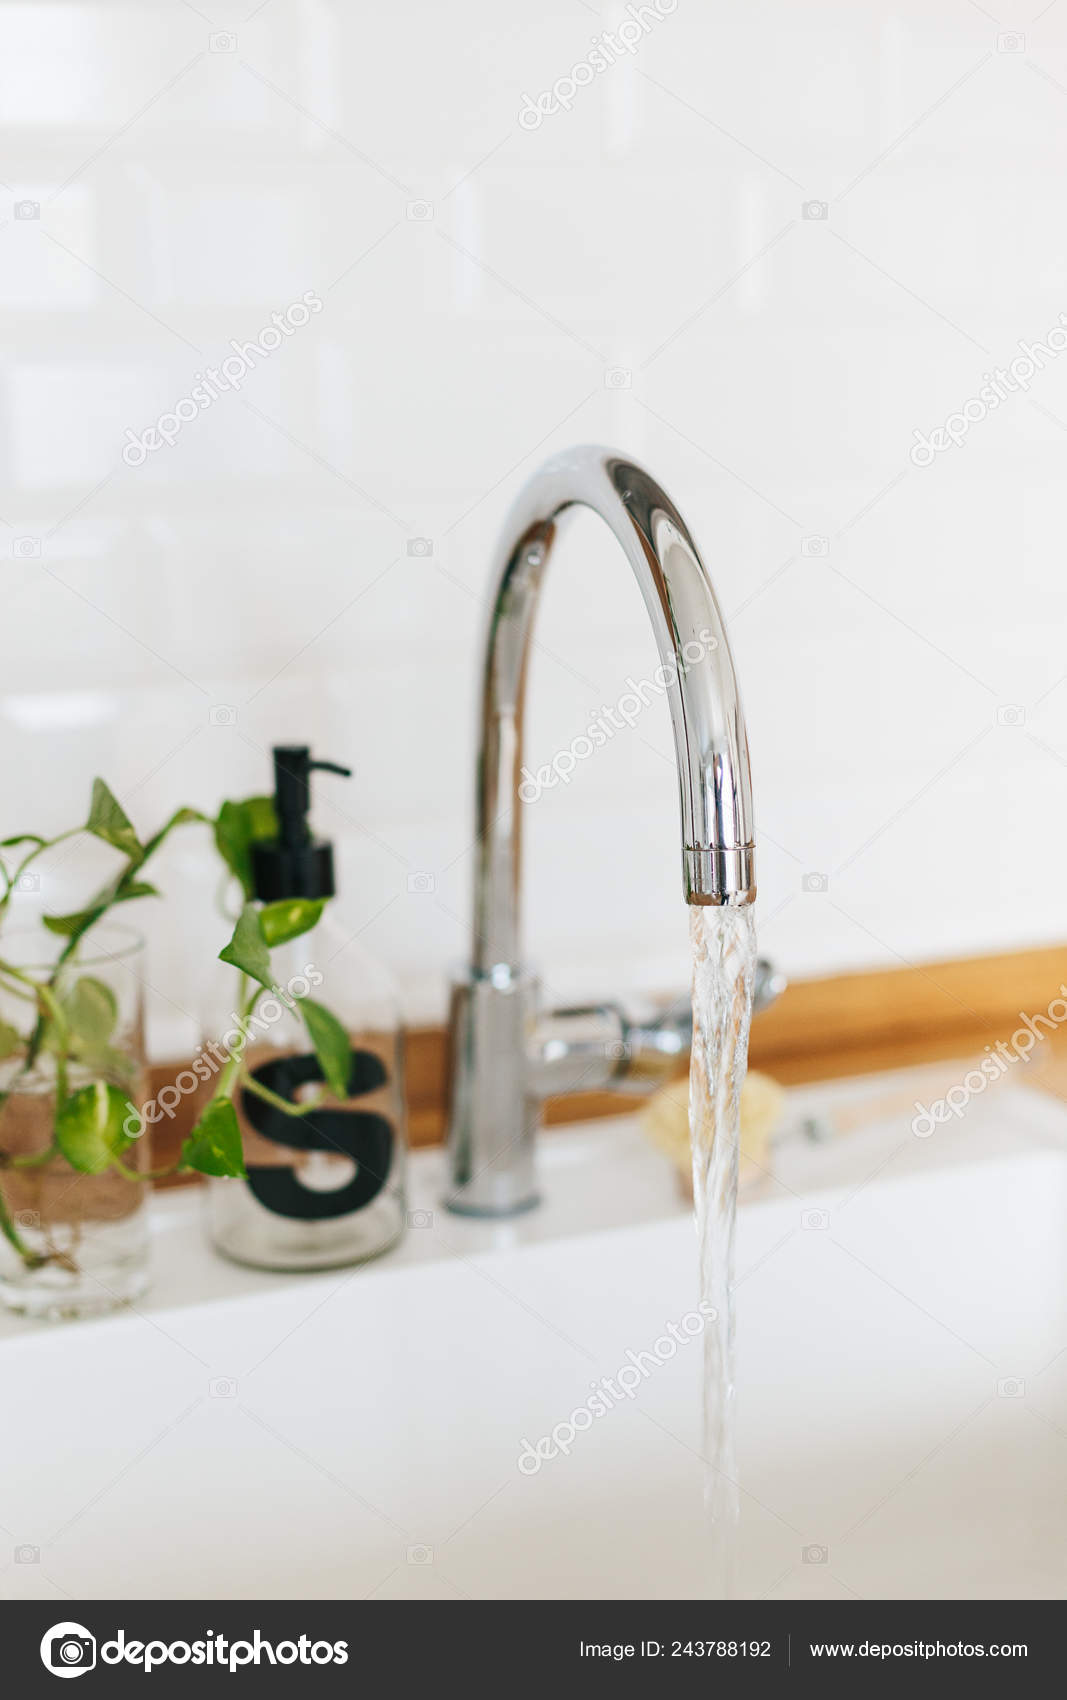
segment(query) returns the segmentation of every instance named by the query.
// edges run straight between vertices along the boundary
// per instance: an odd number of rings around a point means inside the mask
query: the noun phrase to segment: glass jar
[[[69,1025],[72,1049],[65,1068],[65,1095],[100,1080],[120,1089],[139,1107],[144,1097],[143,940],[124,926],[100,925],[63,961],[66,942],[43,929],[6,933],[0,945],[0,1016],[6,1053],[0,1064],[0,1300],[8,1309],[37,1318],[67,1319],[105,1313],[139,1298],[148,1285],[148,1186],[110,1169],[97,1174],[76,1171],[54,1148],[58,1061],[53,1044],[34,1045],[39,985],[58,1003]],[[145,1172],[151,1162],[147,1138],[141,1136],[122,1156],[125,1168]]]
[[[348,1093],[343,1100],[329,1094],[303,1019],[282,996],[267,995],[259,1002],[249,1030],[245,1058],[255,1081],[294,1108],[313,1099],[316,1107],[298,1118],[240,1087],[234,1096],[249,1179],[209,1179],[205,1187],[208,1232],[215,1247],[233,1261],[273,1270],[314,1270],[358,1263],[381,1254],[396,1242],[403,1230],[406,1115],[403,1075],[403,1033],[395,993],[386,972],[358,944],[339,931],[327,915],[312,931],[271,953],[276,985],[291,1000],[309,996],[338,1018],[350,1038],[354,1057]],[[233,970],[213,990],[201,1054],[225,1057],[241,1039]]]

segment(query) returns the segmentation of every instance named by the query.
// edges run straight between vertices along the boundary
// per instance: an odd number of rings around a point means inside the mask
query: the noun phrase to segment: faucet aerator
[[[696,848],[687,845],[683,849],[683,888],[686,902],[692,906],[742,906],[753,902],[756,895],[754,864],[754,845],[749,844],[730,848]]]

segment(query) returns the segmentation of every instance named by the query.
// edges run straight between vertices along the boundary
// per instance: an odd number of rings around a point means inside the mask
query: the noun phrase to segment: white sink
[[[160,1275],[142,1312],[71,1328],[2,1324],[2,1598],[248,1597],[691,1597],[703,1593],[707,1545],[699,1452],[700,1340],[688,1343],[561,1455],[528,1476],[516,1468],[522,1440],[543,1437],[590,1397],[590,1382],[614,1373],[696,1307],[694,1234],[663,1166],[628,1122],[546,1138],[544,1168],[550,1206],[537,1217],[496,1230],[436,1212],[431,1226],[411,1231],[400,1253],[367,1268],[294,1280],[257,1275],[213,1262],[201,1247],[194,1199],[182,1194],[160,1202]],[[743,1495],[738,1592],[769,1597],[1062,1597],[1067,1591],[1067,1115],[1049,1098],[1007,1087],[976,1102],[954,1145],[914,1141],[901,1117],[840,1142],[832,1152],[789,1148],[779,1166],[785,1181],[742,1209],[739,1236],[739,1459]],[[437,1154],[416,1159],[412,1206],[432,1208],[440,1190]],[[13,1562],[16,1545],[40,1548],[40,1562]]]

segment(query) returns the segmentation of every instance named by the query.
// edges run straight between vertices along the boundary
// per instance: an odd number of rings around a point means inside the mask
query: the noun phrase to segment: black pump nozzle
[[[310,806],[310,774],[314,771],[327,771],[348,777],[352,770],[332,762],[312,760],[308,746],[275,746],[273,751],[275,778],[275,808],[278,825],[278,839],[252,845],[252,864],[254,895],[263,902],[295,897],[326,898],[335,893],[332,847],[327,841],[313,841],[307,817]]]
[[[272,750],[275,776],[275,804],[279,834],[278,841],[282,846],[295,849],[310,843],[310,831],[306,819],[310,806],[310,775],[312,771],[328,771],[347,777],[351,776],[351,769],[331,762],[312,760],[308,746],[275,746]]]

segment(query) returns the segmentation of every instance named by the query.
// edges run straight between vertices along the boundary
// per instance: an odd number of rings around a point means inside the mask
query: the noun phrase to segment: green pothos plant
[[[26,1243],[4,1197],[3,1172],[40,1169],[59,1159],[86,1176],[112,1171],[130,1182],[149,1182],[180,1171],[235,1178],[246,1174],[234,1097],[238,1089],[250,1091],[291,1117],[310,1114],[328,1093],[345,1097],[353,1061],[347,1032],[329,1009],[307,997],[295,997],[271,975],[271,951],[314,928],[326,900],[294,899],[259,905],[252,901],[251,855],[253,843],[277,835],[273,798],[259,797],[225,802],[214,819],[191,807],[178,808],[156,832],[143,841],[104,780],[95,779],[86,822],[50,838],[25,833],[0,841],[0,989],[27,1011],[22,1028],[0,1019],[0,1231],[27,1267],[36,1267],[64,1254],[37,1252]],[[127,902],[161,895],[144,876],[146,866],[174,830],[195,823],[210,825],[225,868],[239,882],[244,900],[230,939],[218,957],[237,971],[237,1034],[214,1077],[213,1089],[173,1165],[153,1170],[135,1167],[125,1160],[146,1126],[137,1094],[136,1067],[115,1041],[119,1012],[113,991],[100,978],[78,971],[78,950],[93,927]],[[44,916],[44,926],[57,938],[58,950],[47,971],[35,974],[8,958],[3,935],[15,894],[38,858],[81,832],[104,841],[124,859],[120,871],[77,912]],[[249,1024],[266,993],[283,1000],[304,1022],[325,1082],[321,1095],[296,1104],[274,1093],[253,1076],[245,1059]],[[4,1120],[18,1091],[45,1065],[55,1100],[50,1143],[30,1153],[5,1150]]]

